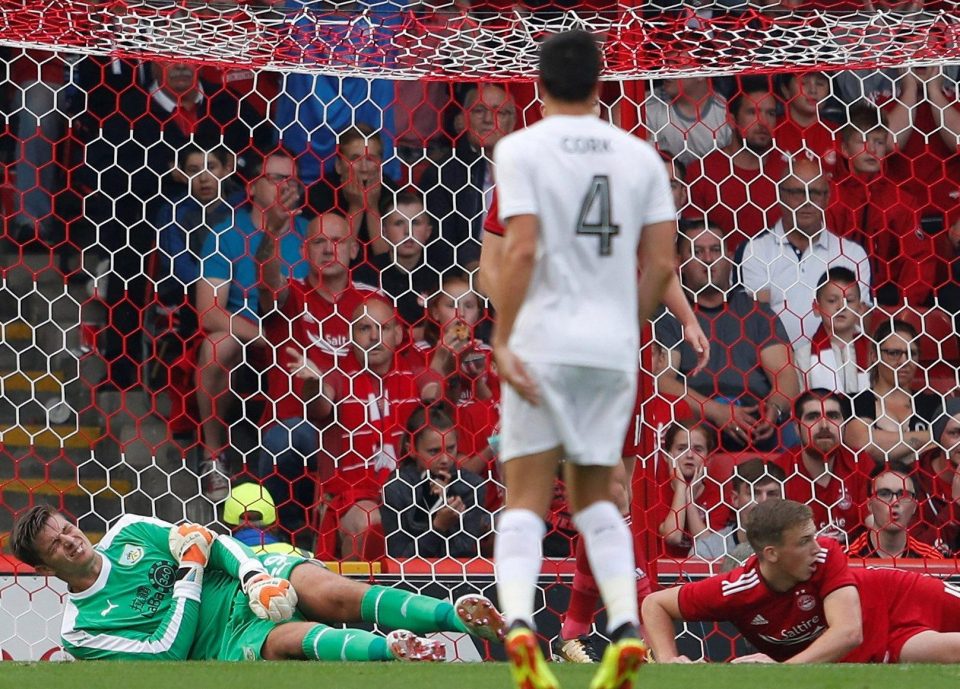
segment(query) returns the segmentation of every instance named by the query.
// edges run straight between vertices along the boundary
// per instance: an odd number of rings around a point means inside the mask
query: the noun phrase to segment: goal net
[[[353,3],[0,0],[0,166],[0,544],[6,549],[14,518],[31,505],[48,501],[76,521],[95,543],[123,513],[201,522],[267,549],[307,549],[347,574],[449,597],[475,590],[493,595],[492,541],[504,497],[497,460],[500,386],[488,343],[495,315],[476,276],[496,180],[491,151],[501,137],[542,118],[535,76],[540,39],[576,27],[597,33],[605,57],[600,116],[656,144],[670,175],[680,221],[678,249],[680,281],[712,346],[709,365],[699,373],[678,318],[663,312],[645,332],[638,409],[623,447],[637,468],[621,489],[641,567],[654,586],[689,581],[748,558],[742,523],[756,502],[781,495],[810,504],[822,535],[837,538],[853,557],[953,576],[960,540],[953,472],[960,460],[960,403],[956,403],[960,298],[960,136],[958,11],[954,2],[784,2],[513,4],[493,2]],[[56,657],[63,584],[40,577],[5,551],[0,557],[0,652],[16,660]],[[543,638],[603,633],[602,617],[577,620],[591,595],[560,482],[550,512],[537,620]],[[723,660],[739,643],[730,629],[695,626],[680,636],[689,655]],[[499,654],[451,636],[453,655],[465,661]]]

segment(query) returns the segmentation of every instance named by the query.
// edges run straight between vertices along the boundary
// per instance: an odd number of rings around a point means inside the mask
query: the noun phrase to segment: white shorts
[[[504,461],[545,451],[561,446],[567,460],[579,465],[615,466],[620,460],[625,434],[635,408],[637,375],[625,371],[568,365],[527,363],[527,370],[538,384],[541,400],[539,406],[532,406],[522,399],[510,385],[504,385],[502,400],[500,460]]]

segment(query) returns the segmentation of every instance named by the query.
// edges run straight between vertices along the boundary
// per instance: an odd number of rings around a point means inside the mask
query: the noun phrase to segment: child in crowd
[[[802,387],[806,390],[821,388],[853,396],[869,387],[869,353],[872,342],[862,334],[861,321],[867,308],[861,299],[860,288],[854,273],[846,267],[832,267],[819,278],[813,309],[820,317],[822,322],[811,340],[801,339],[795,347],[796,365],[800,373]]]

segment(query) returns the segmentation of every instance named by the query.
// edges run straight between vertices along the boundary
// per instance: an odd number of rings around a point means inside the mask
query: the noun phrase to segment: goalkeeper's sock
[[[619,512],[611,501],[599,501],[573,515],[573,521],[580,533],[588,556],[592,571],[606,608],[609,630],[615,630],[625,624],[639,625],[635,567],[630,533]]]
[[[362,630],[333,628],[322,624],[316,624],[307,632],[302,642],[302,650],[307,659],[326,661],[386,661],[394,659],[388,648],[387,640],[370,632]]]
[[[385,626],[391,629],[404,629],[419,635],[439,631],[449,631],[468,632],[456,614],[454,606],[446,601],[397,589],[380,586],[372,586],[363,597],[361,603],[361,619],[365,622],[370,622]]]

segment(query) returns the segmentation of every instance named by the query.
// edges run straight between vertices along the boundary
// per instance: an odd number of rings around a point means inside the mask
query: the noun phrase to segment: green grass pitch
[[[216,663],[212,662],[166,663],[130,662],[106,663],[0,663],[0,689],[395,689],[513,689],[505,663],[446,664],[354,663]],[[796,667],[719,665],[653,666],[643,668],[635,689],[922,689],[957,688],[960,684],[960,665],[942,666],[895,665],[891,666],[864,666],[842,665]],[[594,666],[553,665],[563,689],[588,689]]]

